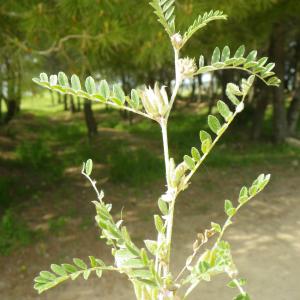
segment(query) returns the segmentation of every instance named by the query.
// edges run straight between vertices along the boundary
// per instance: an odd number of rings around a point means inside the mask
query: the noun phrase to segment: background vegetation
[[[51,1],[19,0],[15,1],[1,1],[0,6],[0,239],[0,255],[7,255],[29,244],[42,241],[50,235],[59,236],[70,227],[72,220],[80,214],[80,209],[76,207],[62,213],[60,203],[69,197],[68,190],[82,188],[77,177],[82,162],[91,157],[96,163],[100,182],[111,187],[127,187],[135,195],[131,201],[144,195],[142,188],[155,185],[163,168],[159,141],[160,133],[151,123],[127,113],[113,111],[101,104],[96,104],[77,98],[46,92],[31,82],[31,78],[36,76],[42,71],[52,74],[62,70],[69,74],[77,73],[81,78],[91,75],[99,79],[106,79],[112,83],[121,83],[125,92],[143,84],[152,85],[157,80],[173,87],[172,56],[166,36],[157,23],[147,1],[93,0],[55,0]],[[216,46],[223,47],[227,44],[233,49],[244,43],[248,49],[260,49],[260,56],[269,56],[276,64],[275,71],[283,83],[279,88],[265,88],[257,81],[244,114],[240,117],[207,163],[207,167],[230,173],[236,167],[245,170],[257,164],[281,168],[297,168],[299,164],[300,104],[300,2],[292,0],[250,0],[246,1],[216,0],[183,0],[176,3],[182,13],[178,21],[182,29],[200,12],[213,8],[222,10],[230,16],[227,23],[219,22],[206,27],[205,34],[198,33],[191,43],[188,56],[196,56],[209,54]],[[180,91],[180,97],[170,124],[170,138],[175,157],[182,157],[197,140],[198,129],[204,126],[207,114],[214,110],[214,105],[218,99],[226,100],[225,93],[226,84],[229,80],[239,82],[241,73],[220,71],[210,75],[200,75],[192,80],[186,80]],[[46,226],[37,226],[33,219],[42,206],[46,211],[49,192],[56,213],[46,217]],[[92,225],[92,221],[83,215],[77,229],[84,230]]]

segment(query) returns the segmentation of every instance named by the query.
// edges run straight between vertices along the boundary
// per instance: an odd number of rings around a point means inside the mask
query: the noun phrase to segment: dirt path
[[[273,181],[268,188],[239,214],[236,223],[227,234],[227,239],[231,241],[235,261],[240,271],[240,275],[248,279],[247,289],[254,300],[300,300],[300,169],[272,167]],[[32,279],[37,272],[53,262],[67,262],[72,257],[86,257],[91,254],[109,260],[109,252],[103,243],[94,238],[97,230],[93,227],[85,231],[78,231],[75,220],[69,230],[59,237],[49,237],[46,241],[19,251],[6,258],[1,257],[0,300],[101,300],[123,300],[134,299],[129,282],[123,277],[112,274],[107,274],[99,281],[94,277],[88,281],[80,280],[69,282],[40,296],[36,295],[31,287]],[[249,170],[247,176],[235,169],[229,169],[222,174],[212,171],[203,173],[194,178],[192,188],[183,195],[179,202],[176,216],[177,220],[174,236],[174,248],[173,259],[176,263],[175,269],[178,270],[191,250],[191,245],[197,232],[201,231],[212,221],[224,222],[223,205],[224,199],[237,194],[239,187],[247,182],[250,183],[257,174],[259,169]],[[124,204],[124,219],[132,221],[128,228],[133,232],[134,237],[139,240],[144,238],[144,230],[148,233],[153,224],[148,212],[156,210],[152,200],[153,192],[148,191],[144,200],[137,202],[133,191],[129,196],[132,204]],[[225,287],[228,278],[220,276],[208,284],[202,284],[191,296],[191,300],[208,300],[231,299],[234,294],[232,290]],[[114,194],[114,203],[123,199],[123,191],[116,192],[114,187],[108,187],[106,194]],[[89,205],[86,200],[76,204],[78,208]],[[35,214],[46,213],[49,208],[40,208]],[[83,214],[92,214],[92,209],[83,210]],[[77,199],[78,195],[69,194],[71,198]],[[89,194],[84,198],[89,198],[93,194]]]

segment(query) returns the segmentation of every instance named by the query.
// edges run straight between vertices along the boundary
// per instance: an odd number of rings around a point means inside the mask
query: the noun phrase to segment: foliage
[[[163,166],[162,161],[149,151],[143,148],[136,150],[131,150],[127,148],[121,147],[110,156],[108,160],[110,167],[110,177],[113,182],[118,183],[125,183],[130,186],[139,187],[143,186],[154,180],[157,180]],[[128,176],[128,170],[132,171],[131,172],[130,176]]]
[[[236,203],[226,199],[224,208],[227,219],[223,226],[214,222],[203,234],[199,235],[193,245],[192,253],[177,276],[173,276],[170,270],[175,203],[178,195],[187,188],[193,175],[201,165],[237,115],[243,111],[244,103],[256,76],[268,85],[278,85],[280,81],[271,71],[275,64],[270,63],[266,65],[266,58],[256,61],[257,52],[253,51],[244,59],[244,47],[239,48],[234,57],[230,57],[230,47],[225,47],[222,52],[216,47],[211,60],[211,66],[204,67],[204,57],[200,56],[200,63],[198,71],[194,59],[188,58],[180,58],[180,49],[196,31],[208,23],[211,18],[224,19],[224,14],[211,12],[198,19],[190,28],[184,38],[175,29],[175,0],[153,0],[151,4],[156,15],[168,34],[174,51],[175,84],[170,97],[164,87],[156,84],[152,87],[131,91],[130,95],[126,95],[121,85],[110,85],[104,80],[97,82],[91,75],[85,79],[84,90],[78,76],[73,74],[70,79],[62,72],[49,76],[43,72],[34,82],[52,90],[79,96],[117,108],[130,111],[157,122],[160,126],[162,133],[166,182],[166,191],[158,200],[160,214],[154,215],[154,223],[157,234],[157,240],[144,240],[145,248],[138,247],[133,241],[122,220],[114,220],[111,213],[112,205],[104,201],[104,192],[97,189],[96,182],[92,177],[93,163],[91,158],[83,164],[82,173],[91,184],[97,196],[97,201],[93,201],[97,214],[95,220],[101,231],[101,236],[112,249],[115,262],[113,266],[107,266],[102,262],[91,256],[89,266],[80,259],[74,259],[74,264],[51,265],[52,272],[42,271],[35,279],[35,288],[40,293],[45,291],[68,279],[75,279],[82,274],[86,280],[93,270],[100,277],[103,271],[115,271],[126,274],[133,285],[137,299],[156,300],[186,299],[201,281],[209,281],[218,274],[227,274],[230,280],[229,286],[237,288],[239,294],[235,299],[251,299],[241,286],[246,282],[238,277],[237,269],[232,257],[230,244],[224,239],[224,234],[238,211],[256,195],[263,190],[269,181],[270,175],[261,174],[249,187],[242,187]],[[200,147],[193,146],[189,154],[184,155],[183,160],[178,164],[169,156],[168,119],[180,86],[183,80],[205,72],[228,67],[238,68],[252,74],[247,78],[242,79],[239,84],[227,83],[226,94],[232,104],[232,110],[221,100],[217,102],[218,115],[209,115],[207,122],[209,129],[199,131]],[[216,238],[212,246],[202,252],[202,248],[214,235]]]
[[[0,254],[7,255],[18,246],[23,246],[29,244],[33,237],[33,232],[22,222],[20,220],[12,210],[7,209],[1,218],[0,229]]]

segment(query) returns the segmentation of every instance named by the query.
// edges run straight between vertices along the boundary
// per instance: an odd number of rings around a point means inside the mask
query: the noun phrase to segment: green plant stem
[[[245,295],[246,293],[242,287],[237,279],[233,279],[233,281],[236,285],[242,295]]]
[[[167,187],[169,192],[171,189],[169,181],[170,176],[169,171],[169,160],[170,162],[169,155],[168,144],[167,127],[168,119],[171,111],[179,89],[181,81],[181,76],[179,66],[179,50],[175,48],[174,49],[175,75],[175,84],[169,104],[169,108],[164,118],[162,118],[161,123],[162,133],[164,152],[164,157],[166,169],[166,173]],[[169,212],[167,222],[166,236],[167,254],[167,260],[163,267],[163,276],[166,277],[169,272],[170,263],[171,247],[172,236],[173,226],[174,213],[175,203],[177,193],[175,193],[169,205]]]
[[[168,120],[169,116],[173,106],[175,100],[181,83],[181,76],[179,66],[179,50],[175,48],[174,47],[174,52],[175,70],[175,86],[173,90],[171,98],[169,104],[169,108],[166,114],[165,119]]]
[[[103,192],[101,191],[100,193],[96,185],[96,181],[94,180],[84,172],[84,168],[81,173],[89,180],[95,192],[96,192],[97,198],[101,204],[102,203],[104,202],[102,200],[103,196]]]
[[[232,223],[231,221],[232,219],[244,204],[248,202],[253,198],[254,198],[255,195],[248,197],[248,200],[246,202],[240,203],[239,204],[236,208],[236,211],[234,215],[228,217],[224,224],[217,240],[214,247],[220,242],[225,232],[225,231]]]
[[[200,280],[198,280],[190,286],[186,292],[183,298],[183,300],[187,299],[187,298],[190,294],[197,286],[199,284]]]
[[[240,111],[236,110],[229,121],[226,124],[227,127],[221,134],[217,135],[217,136],[212,143],[210,148],[202,157],[197,163],[195,166],[195,168],[187,175],[185,179],[184,186],[188,184],[189,181],[194,174],[206,158],[216,144],[223,135],[226,130],[235,118],[239,112]],[[245,94],[240,102],[243,103],[247,94]]]
[[[163,118],[162,118],[160,122],[162,132],[163,148],[164,153],[165,169],[165,173],[166,177],[167,187],[169,187],[169,164],[170,160],[169,155],[168,138],[167,127],[167,120]]]

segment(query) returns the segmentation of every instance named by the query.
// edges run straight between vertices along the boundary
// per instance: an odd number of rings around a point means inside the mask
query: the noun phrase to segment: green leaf
[[[224,62],[228,59],[230,58],[230,48],[227,46],[225,46],[222,52],[221,59],[222,62]]]
[[[225,206],[224,204],[225,213],[230,217],[234,215],[235,214],[235,210],[231,201],[229,200],[225,200]]]
[[[69,87],[69,83],[68,78],[64,72],[59,72],[58,75],[58,82],[61,86],[65,87]]]
[[[70,277],[72,280],[76,280],[81,274],[80,270],[79,272],[78,270],[77,272],[70,274]]]
[[[199,68],[202,68],[204,65],[205,64],[204,57],[202,54],[199,59]]]
[[[235,280],[230,281],[227,285],[229,288],[236,288],[239,286],[237,285],[242,286],[244,286],[246,283],[246,279],[241,278],[241,279],[236,280],[238,281],[238,285],[237,284]]]
[[[41,271],[40,273],[40,277],[41,277],[46,280],[51,281],[55,280],[56,278],[56,276],[52,273],[48,271]]]
[[[235,300],[250,300],[250,298],[248,294],[242,294],[238,295],[238,296],[233,299]]]
[[[206,73],[209,72],[216,70],[217,69],[213,66],[203,66],[205,67],[201,67],[198,72],[200,74]]]
[[[145,265],[149,265],[149,260],[146,250],[143,248],[142,247],[140,254],[140,256],[142,260]]]
[[[245,46],[243,45],[241,45],[237,50],[234,56],[234,58],[242,58],[245,52]]]
[[[212,140],[211,135],[207,132],[203,130],[201,130],[199,134],[200,139],[202,143],[206,140],[209,140],[211,144]]]
[[[227,121],[231,118],[233,114],[230,110],[226,103],[222,102],[224,101],[219,100],[217,103],[218,110],[219,112],[226,121]]]
[[[248,191],[247,187],[244,186],[240,191],[239,196],[239,203],[243,204],[248,201]]]
[[[71,85],[74,90],[77,91],[81,90],[81,85],[79,77],[77,75],[73,74],[71,77]]]
[[[50,86],[54,86],[57,85],[57,75],[51,75],[50,77],[49,84],[50,82]]]
[[[152,273],[150,271],[146,270],[132,270],[130,273],[130,277],[137,278],[148,279],[152,279],[153,277]]]
[[[199,15],[193,23],[187,30],[184,34],[184,39],[183,37],[184,43],[196,32],[200,29],[204,27],[210,22],[216,20],[225,20],[228,18],[227,17],[223,12],[218,10],[216,11],[211,10],[209,13],[205,12],[203,16],[201,15]]]
[[[110,94],[110,89],[108,84],[106,80],[101,80],[99,88],[99,92],[101,96],[102,96],[106,99],[109,98]]]
[[[220,54],[221,56],[220,49],[217,47],[216,47],[213,52],[211,62],[212,65],[219,62],[220,60]]]
[[[85,173],[89,176],[91,175],[93,167],[93,161],[90,159],[88,159],[85,165]]]
[[[140,98],[138,93],[134,88],[131,92],[131,99],[130,104],[132,107],[133,108],[137,110],[139,108],[140,102]]]
[[[89,269],[83,272],[83,277],[86,281],[88,279],[91,273],[91,270]]]
[[[104,272],[100,269],[96,269],[96,274],[98,278],[101,278],[103,273]]]
[[[50,267],[53,272],[60,276],[64,276],[67,275],[66,270],[65,272],[64,268],[56,264],[51,264],[51,266]]]
[[[130,259],[128,260],[123,262],[122,264],[122,268],[129,268],[136,269],[143,268],[144,266],[143,262],[139,259]]]
[[[157,244],[157,242],[152,240],[144,240],[144,242],[146,246],[146,247],[149,251],[151,254],[156,255],[158,247]]]
[[[46,279],[40,276],[34,278],[34,282],[44,284],[49,283],[49,279]]]
[[[167,203],[160,198],[158,200],[158,204],[159,208],[163,215],[167,215],[169,212],[168,206]]]
[[[193,170],[195,167],[195,163],[194,161],[190,156],[186,155],[185,154],[184,158],[183,158],[185,163],[188,168],[188,169]]]
[[[255,50],[254,50],[250,52],[246,59],[248,61],[246,62],[254,61],[256,59],[257,55],[257,51]]]
[[[89,256],[90,264],[92,268],[99,266],[98,265],[95,257],[93,256]]]
[[[118,101],[119,99],[122,105],[123,104],[125,103],[125,94],[123,90],[120,86],[121,85],[114,85],[113,88],[113,93],[116,99],[117,97]]]
[[[78,271],[78,269],[74,266],[70,264],[62,264],[62,266],[66,272],[70,273],[74,273]]]
[[[268,60],[268,57],[264,57],[260,58],[257,62],[259,67],[263,67]]]
[[[201,146],[201,150],[205,155],[210,149],[211,145],[211,141],[208,139],[204,140],[204,141]]]
[[[221,129],[221,125],[217,117],[213,116],[214,115],[209,115],[208,118],[208,124],[210,128],[214,133],[218,134],[218,131]]]
[[[204,261],[200,261],[199,265],[199,269],[201,273],[205,273],[209,270],[210,266],[210,264],[208,262]]]
[[[48,82],[48,75],[45,73],[41,73],[40,76],[40,81],[43,82]]]
[[[164,227],[164,223],[159,215],[154,215],[154,219],[156,230],[160,233],[164,233],[165,229]]]
[[[87,269],[87,266],[84,261],[78,258],[74,258],[73,261],[75,265],[84,270]]]
[[[86,78],[85,85],[86,91],[90,94],[95,94],[96,92],[96,87],[95,80],[90,76]]]
[[[198,149],[194,147],[192,147],[191,152],[193,158],[197,163],[201,158],[201,157],[200,153]]]
[[[257,194],[258,190],[258,185],[252,185],[249,189],[249,195],[253,197],[254,196]]]
[[[211,226],[214,231],[218,233],[220,233],[222,230],[221,226],[219,224],[212,222],[211,221]]]
[[[240,104],[240,100],[235,96],[238,95],[243,95],[243,94],[235,84],[229,83],[228,83],[226,87],[226,94],[229,99],[234,105],[238,105]]]

